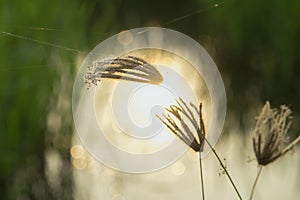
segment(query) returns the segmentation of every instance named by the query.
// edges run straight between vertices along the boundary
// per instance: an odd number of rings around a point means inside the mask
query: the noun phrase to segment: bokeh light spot
[[[129,30],[127,30],[120,32],[118,35],[118,40],[120,44],[125,45],[129,45],[131,43],[133,39],[132,34]]]

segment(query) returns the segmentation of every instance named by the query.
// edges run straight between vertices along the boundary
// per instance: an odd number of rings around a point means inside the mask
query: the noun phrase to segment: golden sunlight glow
[[[87,159],[83,158],[79,158],[81,159],[74,159],[73,158],[72,163],[75,169],[80,169],[78,170],[85,169],[87,166]]]
[[[135,91],[133,95],[130,98],[128,110],[129,110],[129,115],[130,117],[137,126],[142,127],[148,126],[151,122],[152,121],[151,117],[155,117],[150,115],[146,115],[144,114],[150,113],[153,107],[158,105],[162,107],[167,107],[171,104],[177,103],[174,100],[175,97],[176,99],[176,95],[166,88],[159,85],[150,85],[150,84],[139,88],[139,89]]]
[[[70,150],[71,156],[76,159],[81,159],[79,158],[83,157],[84,153],[84,148],[80,145],[73,145]]]
[[[85,169],[87,167],[88,163],[87,158],[88,158],[83,147],[80,145],[73,145],[70,150],[70,153],[72,157],[72,165],[73,165],[75,169]]]
[[[176,103],[175,99],[181,97],[196,104],[201,100],[205,106],[206,119],[210,119],[211,104],[209,92],[202,77],[190,63],[181,57],[170,52],[159,49],[139,49],[128,53],[129,55],[141,58],[150,63],[158,69],[163,77],[163,81],[160,85],[150,84],[143,84],[126,81],[112,80],[106,80],[102,82],[95,92],[95,105],[96,115],[99,126],[111,144],[123,151],[130,153],[145,154],[159,151],[171,143],[175,138],[161,123],[155,115],[160,115],[164,112],[164,108]],[[130,31],[124,31],[118,34],[118,42],[126,44],[132,40]]]

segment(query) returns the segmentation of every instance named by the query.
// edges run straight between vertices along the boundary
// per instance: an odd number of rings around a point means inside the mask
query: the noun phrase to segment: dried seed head
[[[90,87],[91,84],[97,85],[97,84],[102,78],[115,79],[121,79],[131,81],[146,83],[154,84],[158,84],[163,81],[163,77],[155,67],[144,60],[140,58],[133,56],[127,56],[123,57],[118,57],[114,59],[110,59],[98,61],[93,62],[91,66],[88,67],[88,70],[84,78],[86,84]]]
[[[296,139],[289,143],[289,138],[287,134],[292,122],[291,110],[285,105],[281,105],[279,109],[272,109],[269,102],[267,101],[256,120],[257,120],[256,125],[254,132],[253,139],[253,146],[255,154],[257,160],[260,165],[266,165],[274,161],[285,154],[292,149],[292,148],[300,139],[300,134]]]
[[[165,109],[170,113],[166,115],[163,114],[164,119],[156,115],[165,126],[174,134],[187,145],[192,149],[197,152],[202,152],[205,141],[205,137],[206,133],[203,119],[202,114],[202,106],[201,102],[198,110],[195,105],[190,102],[190,108],[180,97],[177,101],[177,105],[173,105]],[[195,113],[200,116],[195,118]],[[195,112],[190,109],[193,108]],[[170,116],[173,115],[174,119]],[[196,120],[199,119],[199,121]]]
[[[179,111],[181,110],[178,106],[172,105],[171,104],[170,108],[166,108],[167,111],[172,114],[179,120],[181,120],[182,119]]]

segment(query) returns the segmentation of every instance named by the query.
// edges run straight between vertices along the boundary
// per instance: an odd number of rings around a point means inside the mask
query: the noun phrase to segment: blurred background
[[[249,0],[243,1],[231,0],[221,1],[199,0],[182,1],[94,0],[55,0],[51,1],[39,0],[22,1],[12,0],[0,0],[0,187],[1,199],[112,199],[117,200],[131,199],[200,199],[200,191],[197,156],[189,151],[177,162],[161,171],[145,175],[124,174],[110,169],[95,161],[83,148],[74,129],[71,105],[72,88],[77,69],[89,51],[106,38],[127,29],[146,26],[158,26],[177,30],[195,39],[207,50],[216,63],[225,83],[228,103],[225,127],[216,149],[226,161],[229,171],[233,176],[243,196],[247,199],[257,170],[256,162],[248,162],[253,156],[250,136],[255,124],[255,117],[266,100],[270,100],[272,105],[288,104],[293,111],[293,125],[291,129],[291,138],[295,137],[299,132],[300,96],[300,84],[298,84],[300,73],[300,2],[296,0],[283,1],[279,0],[268,1]],[[300,195],[298,188],[300,183],[299,171],[300,167],[299,150],[295,148],[295,153],[289,155],[267,167],[259,184],[255,199],[297,199]],[[203,161],[207,179],[206,184],[207,199],[235,199],[236,195],[226,179],[222,174],[214,157],[210,155]]]

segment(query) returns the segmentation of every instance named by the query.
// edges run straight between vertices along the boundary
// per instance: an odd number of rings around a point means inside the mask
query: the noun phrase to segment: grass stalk
[[[203,174],[202,163],[201,152],[199,152],[199,159],[200,173],[201,184],[202,196],[202,200],[205,200],[204,184],[204,178]]]
[[[214,148],[206,138],[204,137],[205,140],[207,144],[208,144],[212,151],[215,156],[219,162],[219,163],[224,171],[230,182],[234,189],[240,200],[242,200],[242,198],[236,186],[227,169],[226,170],[226,166],[223,163],[221,159]]]
[[[257,183],[262,171],[263,166],[260,165],[259,168],[258,172],[252,187],[251,192],[249,199],[250,200],[252,200],[254,193]]]

